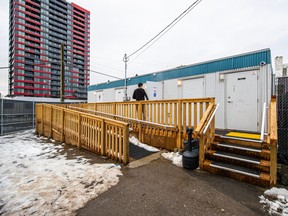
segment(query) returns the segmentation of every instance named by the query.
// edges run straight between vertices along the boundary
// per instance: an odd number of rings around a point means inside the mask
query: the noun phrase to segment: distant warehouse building
[[[65,67],[65,98],[87,100],[87,88],[89,84],[90,46],[90,12],[87,10],[73,3],[69,3],[64,0],[9,0],[10,5],[9,40],[9,95],[14,96],[37,97],[46,97],[59,98],[60,94],[60,43],[65,45],[64,57]]]
[[[150,100],[189,98],[215,97],[216,103],[220,103],[216,116],[216,128],[227,129],[243,130],[259,132],[261,128],[262,115],[264,102],[268,103],[271,97],[272,81],[271,53],[270,49],[261,50],[242,54],[204,62],[157,72],[135,77],[128,78],[127,83],[127,88],[128,96],[132,96],[134,90],[137,86],[137,83],[141,82],[146,84],[146,90]],[[89,86],[88,91],[88,102],[122,101],[124,97],[124,79],[112,82],[93,85]]]

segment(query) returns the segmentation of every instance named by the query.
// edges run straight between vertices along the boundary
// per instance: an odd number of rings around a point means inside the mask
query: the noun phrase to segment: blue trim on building
[[[186,77],[191,76],[198,75],[223,71],[239,69],[243,68],[259,66],[261,62],[265,62],[267,64],[271,64],[271,49],[265,49],[252,52],[234,56],[223,58],[186,66],[171,69],[138,76],[127,79],[127,86],[131,85],[135,85],[140,82],[144,83],[148,81],[161,81]],[[87,91],[94,91],[112,88],[123,87],[125,86],[124,80],[119,80],[110,82],[109,84],[105,83],[98,84],[89,86]]]

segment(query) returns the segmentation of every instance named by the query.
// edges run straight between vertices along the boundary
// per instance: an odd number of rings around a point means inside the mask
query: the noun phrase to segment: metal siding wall
[[[259,73],[258,87],[259,103],[258,114],[259,122],[260,126],[262,124],[262,120],[263,106],[264,102],[266,102],[267,107],[270,102],[272,93],[272,68],[270,64],[269,65],[265,65],[261,67],[260,66]],[[265,130],[266,132],[267,130],[267,123],[266,121]],[[266,115],[266,119],[268,119],[268,112]]]
[[[109,88],[111,89],[107,89],[103,90],[103,102],[110,102],[115,100],[115,95],[114,88]]]
[[[229,70],[238,69],[249,67],[259,66],[260,62],[264,61],[264,62],[271,65],[271,53],[270,49],[265,49],[267,50],[262,50],[231,57],[221,59],[202,63],[197,64],[183,67],[176,68],[164,71],[161,71],[149,74],[133,77],[127,80],[127,86],[139,84],[139,82],[154,81],[154,82],[167,80],[180,78],[184,77],[210,73]],[[119,80],[117,81],[113,81],[108,84],[107,83],[103,83],[91,86],[88,87],[88,91],[92,91],[112,88],[123,87],[124,85],[124,80]]]
[[[224,129],[225,127],[225,89],[225,82],[223,81],[220,82],[219,79],[219,72],[215,73],[215,93],[214,95],[215,99],[215,103],[220,103],[220,105],[216,114],[215,121],[215,127],[218,128]]]
[[[88,91],[87,98],[88,96],[88,100],[91,104],[92,103],[96,102],[96,96],[94,95],[94,91]]]
[[[182,92],[178,89],[180,89],[180,86],[179,88],[177,82],[178,80],[176,79],[171,79],[173,80],[168,80],[164,81],[164,99],[177,99],[179,97],[179,93],[177,92]]]
[[[207,74],[203,77],[205,77],[204,81],[205,83],[205,97],[215,97],[216,85],[216,73],[211,73],[213,74]]]

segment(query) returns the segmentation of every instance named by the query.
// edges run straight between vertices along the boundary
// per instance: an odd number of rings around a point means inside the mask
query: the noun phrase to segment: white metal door
[[[183,80],[182,85],[182,97],[185,98],[202,98],[205,96],[204,93],[204,78],[194,78],[196,79]]]
[[[103,91],[98,91],[100,92],[96,92],[96,102],[103,102]]]
[[[124,97],[124,89],[115,89],[115,102],[119,102],[123,101]]]
[[[257,87],[257,71],[248,71],[246,72],[242,72],[236,73],[226,74],[226,97],[225,101],[226,105],[226,117],[227,129],[243,130],[248,131],[258,131],[258,109],[257,94],[258,96]]]

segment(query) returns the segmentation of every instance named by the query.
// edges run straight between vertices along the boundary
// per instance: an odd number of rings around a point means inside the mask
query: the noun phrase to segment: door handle
[[[233,101],[228,101],[230,100],[226,101],[229,103],[233,103]]]

